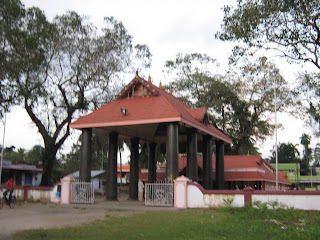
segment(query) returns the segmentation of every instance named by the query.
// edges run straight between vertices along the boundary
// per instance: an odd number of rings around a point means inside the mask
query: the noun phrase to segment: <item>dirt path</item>
[[[124,216],[136,213],[148,211],[177,211],[173,208],[151,207],[146,207],[143,202],[131,201],[106,201],[102,198],[96,198],[96,201],[94,205],[88,204],[83,205],[76,204],[64,205],[48,203],[45,204],[41,203],[21,203],[16,205],[14,209],[10,209],[8,206],[4,206],[0,211],[0,240],[8,239],[10,235],[17,231],[43,228],[43,229],[64,227],[77,225],[90,222],[96,220],[105,218],[106,215],[119,216]]]

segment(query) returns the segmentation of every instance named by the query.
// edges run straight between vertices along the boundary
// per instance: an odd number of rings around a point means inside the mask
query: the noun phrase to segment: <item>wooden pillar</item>
[[[129,193],[129,198],[132,200],[138,200],[138,190],[139,170],[139,138],[132,138],[131,141],[131,147],[130,166],[130,174]]]
[[[216,141],[216,188],[219,189],[224,189],[224,142],[222,141]]]
[[[86,129],[82,129],[81,146],[80,165],[79,175],[79,179],[80,181],[89,182],[91,181],[91,169],[90,165],[91,161],[91,147],[92,133],[92,129],[90,128]]]
[[[156,178],[156,143],[150,143],[149,146],[149,150],[148,167],[148,183],[155,183],[157,179]]]
[[[113,132],[109,134],[109,151],[108,155],[109,157],[107,167],[107,179],[106,196],[107,200],[117,200],[117,161],[118,141],[118,134],[117,132]]]
[[[213,185],[212,168],[212,137],[209,135],[205,135],[207,136],[203,136],[203,185],[204,189],[213,189]]]
[[[186,174],[189,179],[195,182],[198,182],[198,170],[197,151],[197,130],[193,128],[187,131],[187,161]]]
[[[166,171],[166,178],[170,181],[172,181],[177,178],[179,174],[178,163],[179,146],[178,141],[178,124],[176,123],[169,123],[167,126],[167,132],[166,153],[167,160]]]

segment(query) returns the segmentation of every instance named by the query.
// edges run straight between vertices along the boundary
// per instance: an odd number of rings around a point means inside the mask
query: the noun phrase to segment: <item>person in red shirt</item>
[[[16,185],[15,177],[11,177],[10,180],[9,178],[6,184],[7,184],[7,190],[3,193],[5,193],[5,197],[7,197],[7,193],[10,192],[9,196],[9,200],[8,201],[10,207],[11,199],[12,195],[15,187]]]

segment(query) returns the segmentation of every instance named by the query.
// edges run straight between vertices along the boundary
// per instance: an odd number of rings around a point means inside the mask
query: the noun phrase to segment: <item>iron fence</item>
[[[171,183],[151,183],[145,185],[145,205],[152,206],[173,206],[173,201],[174,197],[173,190],[173,184]]]
[[[93,183],[91,182],[72,182],[71,185],[70,203],[89,203],[93,204],[94,202],[94,190]]]

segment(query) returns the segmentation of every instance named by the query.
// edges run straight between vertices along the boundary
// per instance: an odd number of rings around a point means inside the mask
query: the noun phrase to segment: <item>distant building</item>
[[[17,186],[23,186],[27,184],[29,184],[33,186],[39,186],[41,182],[43,171],[42,167],[37,166],[37,165],[25,163],[12,163],[8,160],[4,160],[3,163],[2,168],[1,185],[7,184],[6,183],[6,182],[11,176],[15,176]]]
[[[253,189],[262,190],[276,190],[276,170],[266,161],[260,156],[241,155],[236,155],[232,156],[224,156],[224,169],[225,189],[241,189],[247,186],[251,186]],[[291,182],[286,178],[286,174],[279,174],[278,178],[279,188],[281,190],[289,190],[291,187]],[[187,156],[184,154],[179,155],[179,175],[186,175]],[[198,181],[201,185],[202,181],[202,170],[203,164],[201,154],[198,157]],[[157,169],[157,180],[159,181],[164,180],[165,176],[165,169]],[[148,180],[148,170],[140,170],[140,178],[143,182]],[[215,177],[216,173],[215,168],[215,157],[213,157],[213,181],[215,185]]]
[[[106,177],[106,171],[104,170],[92,170],[91,173],[91,182],[93,182],[93,184],[95,191],[100,192],[104,192],[105,181]],[[129,183],[130,165],[122,165],[122,167],[121,168],[119,164],[118,166],[118,170],[117,179],[118,184],[121,184],[125,185]],[[79,179],[79,171],[77,171],[67,175],[72,177],[72,179],[78,181]],[[121,175],[122,172],[122,177],[120,177]]]
[[[278,170],[286,174],[288,179],[292,184],[292,187],[297,190],[320,190],[320,176],[316,175],[316,176],[307,175],[309,176],[301,176],[300,173],[300,164],[298,163],[278,163]],[[276,164],[272,163],[274,164],[270,164],[275,168],[276,168]]]
[[[93,184],[93,188],[94,186],[95,191],[99,192],[103,192],[103,182],[105,178],[105,175],[106,171],[104,170],[92,170],[91,173],[91,181]],[[78,181],[79,179],[79,171],[77,171],[67,175],[72,177],[72,180]]]

